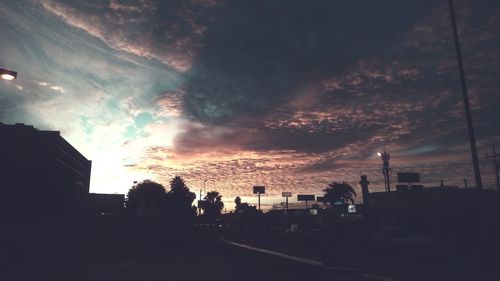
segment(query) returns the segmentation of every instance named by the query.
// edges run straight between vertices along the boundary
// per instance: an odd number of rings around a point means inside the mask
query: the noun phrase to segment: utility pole
[[[461,52],[460,45],[454,12],[453,1],[449,0],[449,4],[455,44],[461,85],[463,94],[463,100],[468,130],[471,151],[476,185],[479,191],[483,189],[477,152],[474,130],[472,120],[470,107],[465,76],[463,65]]]
[[[493,159],[494,166],[496,177],[496,183],[497,191],[500,191],[500,185],[499,168],[500,170],[499,164],[497,160],[497,156],[500,156],[500,155],[496,154],[495,145],[492,145],[492,154],[486,155],[486,159]]]

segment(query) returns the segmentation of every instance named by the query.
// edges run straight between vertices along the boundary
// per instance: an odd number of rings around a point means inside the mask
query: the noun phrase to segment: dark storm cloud
[[[216,14],[214,22],[208,28],[203,48],[189,73],[184,106],[187,115],[201,122],[221,124],[237,116],[246,115],[264,115],[297,94],[296,89],[302,84],[321,79],[324,75],[338,72],[361,57],[381,51],[389,47],[400,35],[413,26],[416,19],[429,10],[431,5],[417,1],[379,1],[375,2],[359,1],[228,1]]]
[[[418,14],[401,8],[398,15],[404,15],[405,19],[388,17],[377,19],[378,13],[367,16],[364,9],[356,15],[350,4],[341,8],[346,19],[327,6],[305,7],[299,12],[287,7],[272,17],[260,17],[258,24],[246,17],[235,21],[229,28],[218,30],[217,36],[201,55],[193,77],[189,81],[185,103],[187,112],[201,122],[226,126],[235,134],[244,133],[247,139],[239,144],[246,148],[265,151],[283,149],[318,153],[339,149],[358,141],[358,147],[351,156],[364,157],[372,154],[374,147],[390,145],[396,150],[411,150],[421,153],[419,147],[429,145],[436,150],[459,146],[467,139],[453,42],[447,4],[443,2],[431,7],[422,3],[420,11],[426,10],[429,14]],[[494,125],[499,99],[494,90],[499,88],[498,49],[492,47],[499,44],[499,19],[490,7],[463,1],[457,5],[461,15],[462,39],[464,43],[464,57],[478,134],[489,140],[499,134],[499,127]],[[317,101],[302,108],[291,105],[298,96],[307,96],[311,93],[299,89],[306,83],[316,84],[328,82],[328,77],[332,78],[331,84],[324,87],[319,95],[310,95]],[[357,27],[377,22],[367,34]],[[235,142],[239,139],[219,138],[215,143]],[[316,20],[296,20],[307,17],[308,13],[316,15]],[[388,6],[379,3],[381,10],[390,11]],[[399,21],[396,28],[389,24],[392,20]],[[302,34],[300,23],[308,23]],[[212,72],[202,73],[206,64]],[[479,22],[468,19],[487,18]],[[337,37],[341,28],[343,37]],[[270,120],[264,126],[262,120]],[[238,122],[241,117],[245,122]]]

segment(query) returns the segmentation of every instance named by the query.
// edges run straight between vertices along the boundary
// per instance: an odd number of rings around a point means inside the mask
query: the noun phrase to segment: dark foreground
[[[194,230],[180,232],[164,231],[95,232],[89,231],[49,231],[42,233],[36,233],[27,229],[24,231],[4,232],[2,236],[0,259],[0,280],[70,280],[74,281],[83,280],[101,281],[120,280],[232,280],[372,280],[496,280],[484,272],[470,272],[466,270],[444,271],[438,269],[443,265],[437,264],[411,270],[396,267],[376,268],[348,267],[344,265],[338,266],[332,264],[324,265],[297,261],[229,244],[220,240],[217,234]]]
[[[54,236],[27,240],[10,245],[9,250],[2,253],[2,280],[107,280],[232,280],[377,280],[371,276],[380,276],[380,273],[372,273],[331,270],[241,248],[211,239],[198,239],[194,237],[162,234],[122,238],[106,237],[88,239],[84,237],[75,237],[76,239]]]

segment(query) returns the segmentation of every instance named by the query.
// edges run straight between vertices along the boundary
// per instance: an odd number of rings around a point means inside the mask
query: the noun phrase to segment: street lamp
[[[15,71],[5,69],[1,68],[0,69],[0,77],[4,80],[13,80],[17,78],[17,72]]]
[[[202,190],[200,189],[198,204],[198,215],[202,216],[201,215],[201,211],[202,207],[201,202],[203,200],[202,195]],[[205,194],[206,197],[206,186],[205,186],[207,181],[211,180],[209,179],[204,179],[203,182],[203,191]]]
[[[383,167],[382,171],[384,176],[384,180],[385,186],[387,192],[390,192],[390,165],[389,167],[390,154],[384,150],[383,152],[378,152],[377,155],[382,158],[383,163]]]

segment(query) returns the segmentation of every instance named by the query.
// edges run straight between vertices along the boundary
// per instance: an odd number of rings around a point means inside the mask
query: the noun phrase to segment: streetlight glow
[[[378,157],[379,156],[382,156],[382,153],[381,152],[377,152]]]
[[[13,80],[17,78],[17,72],[5,69],[0,68],[0,75],[1,79],[6,80]]]
[[[2,74],[1,77],[3,80],[14,80],[15,78],[15,76],[8,74]]]

